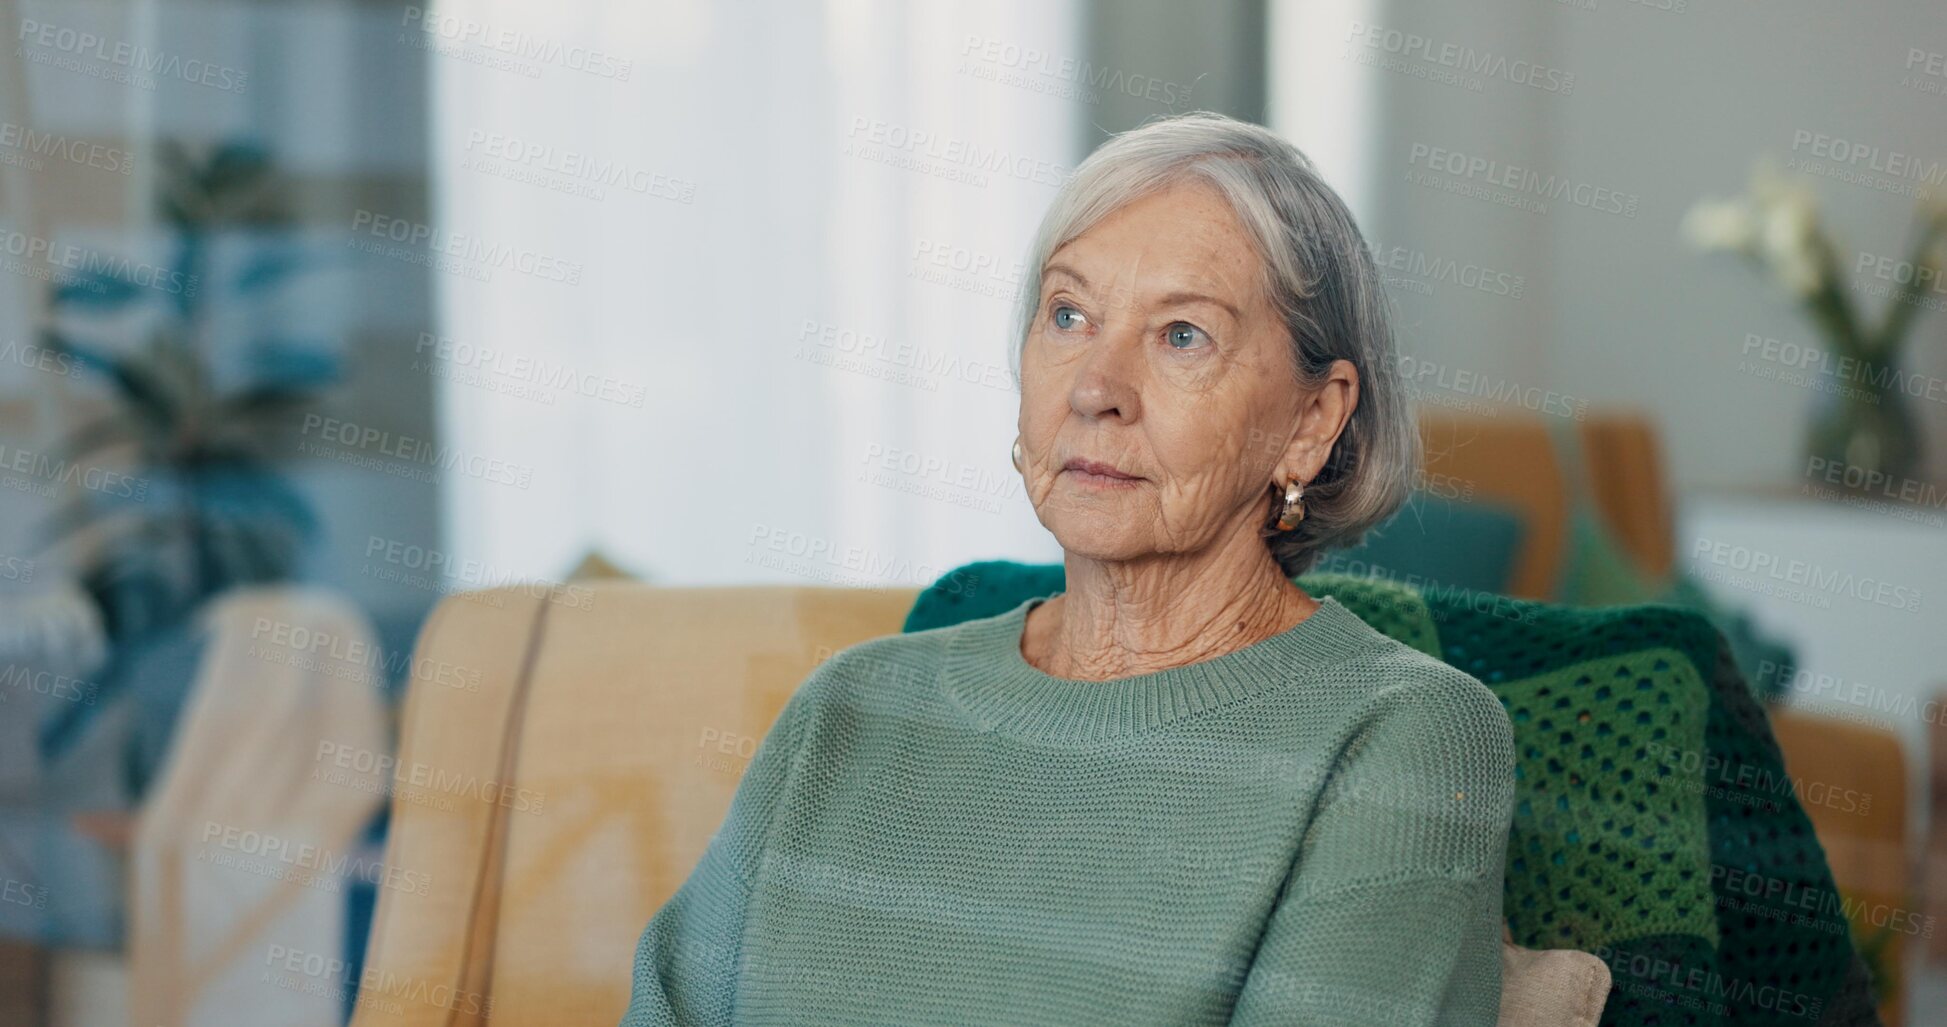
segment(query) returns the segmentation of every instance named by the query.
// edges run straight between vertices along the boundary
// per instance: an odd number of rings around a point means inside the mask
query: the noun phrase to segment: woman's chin
[[[1061,525],[1050,530],[1066,554],[1104,562],[1113,562],[1131,560],[1155,551],[1155,544],[1132,536],[1125,526],[1109,529],[1087,526]]]

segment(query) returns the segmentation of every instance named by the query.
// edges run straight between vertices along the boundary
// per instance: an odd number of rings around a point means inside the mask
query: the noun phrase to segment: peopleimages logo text
[[[1409,165],[1457,178],[1504,188],[1519,194],[1549,200],[1560,200],[1595,211],[1633,218],[1638,215],[1640,196],[1566,176],[1540,173],[1532,169],[1487,157],[1415,142],[1409,149]]]
[[[0,121],[0,146],[25,154],[127,175],[133,171],[133,160],[129,151],[103,144],[40,131],[11,121]]]
[[[1441,41],[1415,33],[1354,21],[1349,26],[1345,40],[1385,54],[1487,78],[1497,78],[1513,84],[1566,95],[1573,92],[1576,76],[1571,72],[1450,42]]]
[[[526,488],[532,481],[532,467],[478,454],[468,453],[430,441],[313,413],[306,415],[302,427],[303,435],[337,443],[351,450],[376,452],[381,455],[410,463],[437,467],[447,471],[457,471],[484,480]]]
[[[77,289],[99,293],[103,288],[92,279],[106,277],[173,296],[195,297],[199,277],[150,263],[101,253],[68,243],[56,243],[44,237],[11,230],[0,231],[0,256],[44,263],[47,267],[76,273],[79,277],[70,283]]]
[[[402,760],[391,754],[329,741],[320,741],[314,758],[318,764],[361,775],[374,775],[389,780],[395,787],[420,789],[497,805],[519,812],[542,812],[545,802],[545,793],[490,778],[484,778],[413,760]]]
[[[1193,87],[1137,73],[1128,73],[1113,67],[1096,65],[1086,60],[1058,55],[1029,46],[969,34],[962,45],[961,56],[974,58],[999,67],[1042,75],[1054,79],[1152,101],[1172,107],[1188,102]]]
[[[246,71],[195,58],[187,58],[122,41],[113,41],[91,32],[22,18],[17,37],[19,44],[31,44],[44,50],[94,60],[135,72],[204,85],[228,92],[242,92],[247,81]]]
[[[414,247],[422,247],[434,254],[491,268],[513,267],[521,273],[569,284],[579,284],[583,271],[583,263],[507,244],[487,241],[468,234],[452,232],[427,224],[360,209],[354,212],[351,224],[354,236],[362,234]]]
[[[491,25],[454,11],[430,11],[418,6],[406,6],[401,13],[401,27],[421,31],[426,38],[472,46],[520,60],[553,65],[617,81],[629,81],[632,75],[634,59],[504,26]]]
[[[1918,589],[1844,571],[1824,567],[1794,558],[1780,558],[1777,554],[1700,537],[1693,547],[1692,557],[1740,572],[1764,577],[1817,591],[1841,595],[1906,611],[1918,611],[1921,605],[1922,595]]]

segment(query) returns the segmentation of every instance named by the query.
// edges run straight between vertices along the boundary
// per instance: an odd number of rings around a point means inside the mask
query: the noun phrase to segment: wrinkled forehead
[[[1253,306],[1264,295],[1269,273],[1256,242],[1223,197],[1213,187],[1187,184],[1147,194],[1116,209],[1054,250],[1043,264],[1038,284],[1044,295],[1052,288],[1069,288],[1106,302],[1142,304],[1189,296],[1210,298],[1240,311]]]

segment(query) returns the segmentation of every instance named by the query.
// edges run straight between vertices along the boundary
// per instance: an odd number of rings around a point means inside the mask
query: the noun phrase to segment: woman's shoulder
[[[1497,694],[1474,675],[1414,647],[1374,632],[1378,639],[1345,665],[1337,683],[1351,686],[1366,730],[1390,727],[1393,734],[1419,735],[1447,739],[1478,739],[1496,749],[1512,750],[1512,730],[1507,711]]]
[[[893,686],[919,678],[931,678],[942,664],[955,625],[946,625],[936,628],[874,637],[839,648],[816,665],[799,691],[812,693],[807,698],[822,700],[839,693],[852,694]]]
[[[953,624],[920,630],[877,636],[854,643],[836,651],[827,662],[845,670],[854,672],[869,667],[896,666],[920,666],[937,663],[944,658],[948,642],[961,625]]]
[[[1340,609],[1344,623],[1351,625],[1355,641],[1347,647],[1350,654],[1335,667],[1341,675],[1362,686],[1365,693],[1409,694],[1445,692],[1480,693],[1491,700],[1494,694],[1474,676],[1434,655],[1379,630],[1348,610]]]

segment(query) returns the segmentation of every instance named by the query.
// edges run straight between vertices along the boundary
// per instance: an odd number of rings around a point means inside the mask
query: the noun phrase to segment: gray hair
[[[1016,339],[1010,353],[1011,370],[1019,383],[1021,353],[1041,303],[1041,273],[1053,253],[1123,205],[1186,179],[1202,180],[1224,197],[1255,244],[1264,268],[1266,290],[1288,329],[1297,385],[1315,389],[1334,360],[1347,359],[1359,373],[1359,396],[1354,410],[1320,474],[1305,487],[1305,518],[1291,531],[1279,532],[1269,523],[1261,533],[1285,575],[1295,576],[1309,570],[1323,551],[1353,546],[1402,506],[1420,466],[1421,441],[1397,365],[1387,295],[1370,250],[1344,203],[1297,148],[1265,128],[1207,111],[1161,118],[1110,139],[1087,158],[1062,187],[1040,224],[1025,266],[1031,277],[1021,290]]]

